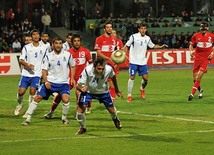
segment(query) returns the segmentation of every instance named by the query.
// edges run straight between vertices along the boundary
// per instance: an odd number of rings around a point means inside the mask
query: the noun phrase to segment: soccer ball
[[[123,64],[121,63],[125,62],[126,58],[126,54],[125,51],[121,50],[118,50],[114,51],[111,55],[111,60],[116,64]]]

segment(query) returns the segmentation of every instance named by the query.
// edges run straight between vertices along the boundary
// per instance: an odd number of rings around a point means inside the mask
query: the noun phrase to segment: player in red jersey
[[[190,43],[189,48],[191,56],[192,57],[194,57],[193,72],[193,79],[194,83],[191,94],[189,95],[188,100],[190,101],[192,100],[194,95],[197,90],[199,91],[199,99],[203,98],[202,97],[202,93],[203,91],[201,87],[200,88],[200,83],[203,75],[207,72],[208,65],[213,57],[214,53],[213,43],[214,43],[214,34],[208,31],[209,30],[208,23],[204,22],[203,21],[200,27],[200,32],[195,33],[192,37]],[[195,45],[196,47],[195,51],[193,51],[193,48]]]
[[[88,63],[92,63],[92,58],[89,50],[81,45],[81,37],[77,34],[73,34],[71,41],[73,47],[67,51],[71,53],[76,65],[76,69],[74,78],[75,82],[77,82],[83,70],[86,66]],[[52,104],[50,112],[44,115],[46,117],[44,118],[50,119],[52,116],[54,112],[54,111],[57,107],[61,100],[61,99],[60,95],[55,95],[54,98],[54,100]],[[80,91],[76,90],[76,100]],[[76,86],[70,86],[71,89]],[[89,105],[88,109],[88,111],[90,107]]]
[[[112,24],[109,22],[108,22],[104,24],[104,34],[96,38],[95,45],[94,49],[97,51],[97,57],[100,57],[105,59],[107,63],[113,67],[116,74],[120,73],[119,72],[118,67],[111,59],[111,55],[113,51],[120,49],[123,47],[118,40],[120,40],[113,35],[112,34]],[[109,84],[109,89],[113,102],[116,96],[115,89],[113,84],[111,80],[110,79],[108,80]]]

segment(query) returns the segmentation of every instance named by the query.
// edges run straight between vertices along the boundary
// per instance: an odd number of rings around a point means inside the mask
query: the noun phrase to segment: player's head
[[[49,39],[49,34],[45,32],[42,32],[41,35],[41,40],[45,43],[47,43]]]
[[[117,33],[115,29],[112,29],[112,34],[111,35],[115,37],[117,37]]]
[[[62,39],[57,37],[53,39],[52,42],[52,46],[53,50],[57,53],[60,53],[62,48]]]
[[[109,35],[109,37],[112,33],[112,23],[109,21],[105,23],[104,26],[104,30],[105,34]]]
[[[32,36],[32,41],[34,42],[38,42],[40,38],[40,33],[38,29],[33,29],[30,33],[31,38]]]
[[[31,43],[32,41],[32,37],[28,35],[27,34],[24,38],[24,43],[27,44]]]
[[[94,70],[95,74],[100,75],[102,75],[104,71],[106,63],[105,59],[101,58],[97,58],[94,62],[93,65],[94,63]]]
[[[66,43],[67,41],[70,45],[71,43],[72,36],[73,34],[72,33],[68,33],[66,36]]]
[[[140,32],[141,36],[144,36],[146,34],[147,30],[147,24],[143,23],[142,23],[138,25],[138,31]]]
[[[75,34],[73,34],[71,41],[73,46],[75,49],[79,49],[80,45],[81,47],[81,42],[82,40],[80,36],[81,35]]]
[[[200,30],[202,33],[206,33],[209,29],[209,26],[207,22],[202,22],[200,26]]]

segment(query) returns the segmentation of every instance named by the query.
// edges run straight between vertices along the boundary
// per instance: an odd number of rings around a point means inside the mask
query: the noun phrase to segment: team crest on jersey
[[[40,50],[40,54],[42,54],[42,50]]]

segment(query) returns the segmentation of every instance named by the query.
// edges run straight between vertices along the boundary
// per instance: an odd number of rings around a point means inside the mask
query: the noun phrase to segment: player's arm
[[[21,60],[20,58],[19,63],[25,67],[23,68],[26,68],[32,70],[34,69],[34,65],[32,64],[27,63],[27,62],[22,59]]]
[[[190,56],[193,57],[194,56],[193,45],[191,43],[189,46]]]
[[[74,76],[75,76],[76,68],[75,66],[71,66],[70,69],[70,84],[75,87],[76,84]]]
[[[165,44],[161,45],[162,46],[158,45],[156,45],[152,48],[156,49],[167,48],[169,46]]]
[[[100,57],[106,60],[110,60],[111,62],[111,58],[107,56],[106,56],[101,52],[102,51],[98,49],[97,52],[97,57]]]
[[[208,56],[208,59],[211,60],[213,58],[214,54],[214,48],[213,46],[211,54]]]
[[[42,69],[42,78],[44,82],[46,88],[49,89],[51,88],[51,84],[50,83],[47,79],[48,73],[48,71],[44,69]]]
[[[116,91],[117,96],[122,98],[123,96],[122,92],[120,91],[118,86],[116,76],[114,74],[112,78],[111,78],[115,88],[115,93]]]

